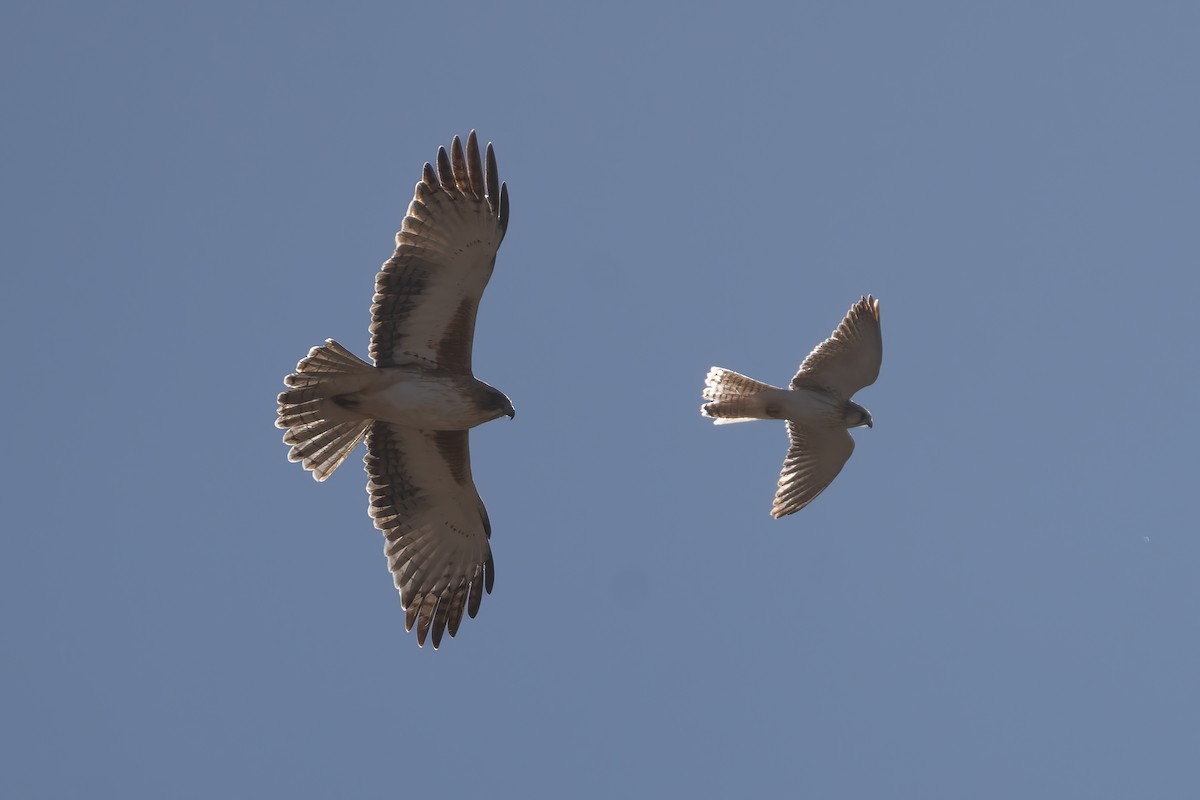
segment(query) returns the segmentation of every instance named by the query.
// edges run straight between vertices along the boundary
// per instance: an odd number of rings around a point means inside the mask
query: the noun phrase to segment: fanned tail
[[[759,392],[776,388],[730,370],[713,366],[708,373],[702,395],[705,400],[711,401],[701,406],[701,412],[703,416],[714,418],[714,424],[728,424],[748,421],[759,418],[751,413],[752,406],[750,399]]]
[[[307,357],[300,361],[296,371],[285,378],[285,384],[290,388],[278,396],[278,416],[275,426],[286,429],[283,442],[290,445],[289,460],[301,462],[304,469],[312,471],[315,480],[323,481],[340,465],[363,437],[372,420],[364,418],[354,410],[353,395],[364,387],[374,375],[376,368],[364,361],[330,338],[324,345],[312,348]]]

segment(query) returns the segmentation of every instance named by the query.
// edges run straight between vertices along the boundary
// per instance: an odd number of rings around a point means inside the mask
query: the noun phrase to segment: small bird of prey
[[[368,364],[332,339],[312,350],[283,381],[289,389],[278,395],[277,427],[287,429],[283,442],[292,445],[288,459],[300,462],[320,482],[327,478],[365,436],[370,516],[386,538],[385,551],[410,631],[416,623],[419,647],[430,633],[435,650],[446,630],[454,637],[465,612],[475,618],[484,592],[492,592],[494,573],[488,514],[473,482],[468,447],[468,429],[502,416],[514,417],[513,405],[504,394],[473,376],[472,350],[477,310],[507,228],[509,211],[507,187],[499,181],[493,146],[487,145],[485,170],[474,130],[465,144],[455,135],[449,152],[439,147],[436,169],[427,162],[396,239],[395,251],[376,276]]]
[[[879,302],[868,294],[853,306],[829,338],[816,347],[806,358],[786,390],[719,367],[710,368],[702,396],[707,402],[701,406],[701,415],[714,418],[715,425],[761,419],[785,419],[791,444],[783,465],[771,513],[775,519],[796,512],[814,500],[837,476],[855,448],[848,428],[873,425],[870,412],[850,399],[857,391],[875,382],[882,362],[882,346]]]

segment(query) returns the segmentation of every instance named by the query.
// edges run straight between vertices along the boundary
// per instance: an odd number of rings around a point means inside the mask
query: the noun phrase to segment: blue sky
[[[1200,747],[1200,544],[1193,515],[1199,391],[1195,297],[1200,256],[1200,9],[1192,3],[743,3],[732,5],[76,3],[11,3],[0,16],[2,221],[7,263],[0,276],[0,324],[8,349],[5,527],[0,793],[7,797],[760,797],[1176,798],[1195,791]],[[511,225],[478,318],[475,372],[511,397],[519,413],[472,434],[474,474],[493,521],[497,579],[479,614],[436,652],[406,634],[355,456],[321,486],[288,461],[273,419],[282,378],[309,347],[331,336],[365,356],[370,294],[425,160],[472,127],[495,146],[512,201]],[[787,440],[778,424],[714,427],[698,415],[703,375],[714,363],[780,384],[862,293],[881,298],[885,354],[880,380],[857,397],[875,418],[837,482],[802,513],[776,522],[767,514]]]

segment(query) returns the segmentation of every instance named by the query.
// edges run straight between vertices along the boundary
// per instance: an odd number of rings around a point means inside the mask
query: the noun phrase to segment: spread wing
[[[385,550],[406,617],[406,631],[416,624],[418,644],[423,645],[428,633],[436,650],[446,629],[454,637],[465,610],[470,617],[476,617],[484,591],[492,592],[494,567],[489,541],[491,523],[473,482],[469,462],[468,431],[425,431],[374,421],[367,434],[366,470],[369,476],[370,513],[386,540]]]
[[[456,135],[449,152],[439,147],[436,170],[427,162],[396,240],[396,250],[377,275],[372,308],[370,354],[377,366],[385,367],[415,360],[467,373],[471,371],[473,333],[479,301],[493,270],[496,254],[508,224],[507,186],[499,182],[495,156],[490,143],[486,151],[486,172],[482,167],[475,131],[470,131],[465,149]]]
[[[814,500],[837,476],[853,452],[854,440],[845,428],[822,428],[802,426],[788,420],[787,428],[790,439],[790,447],[781,472],[771,514],[777,518],[796,512]]]
[[[817,388],[834,390],[844,399],[849,399],[855,392],[873,383],[878,377],[882,359],[882,344],[879,301],[868,295],[853,306],[831,336],[815,348],[806,358],[791,383],[791,388]]]

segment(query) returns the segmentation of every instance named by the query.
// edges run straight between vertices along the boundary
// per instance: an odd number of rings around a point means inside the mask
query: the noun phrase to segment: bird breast
[[[775,412],[772,416],[793,421],[800,424],[811,425],[838,426],[842,418],[842,401],[833,394],[819,390],[809,389],[785,390],[780,391],[768,404],[768,411]]]
[[[357,411],[367,417],[404,426],[428,430],[465,430],[496,418],[497,411],[480,405],[480,382],[470,376],[453,375],[437,370],[407,366],[380,369],[378,385],[360,393]]]

